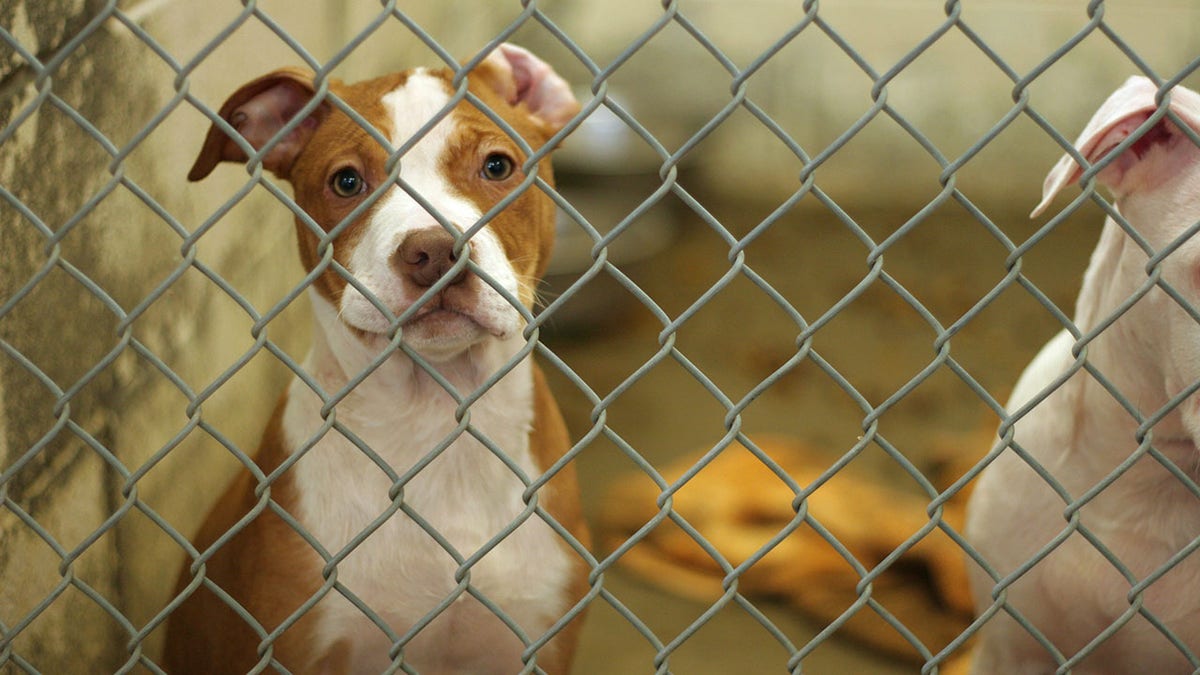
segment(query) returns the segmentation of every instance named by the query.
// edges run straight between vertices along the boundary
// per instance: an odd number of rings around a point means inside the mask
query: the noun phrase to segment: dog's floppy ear
[[[232,94],[220,109],[219,115],[227,122],[256,150],[262,149],[314,96],[313,73],[299,68],[282,68],[245,84]],[[272,146],[263,159],[263,166],[281,178],[287,178],[295,158],[307,143],[318,125],[328,114],[330,108],[328,102],[322,102],[307,118]],[[214,123],[209,130],[199,155],[188,175],[188,180],[197,181],[207,176],[217,164],[223,161],[247,162],[248,157],[241,147]]]
[[[561,129],[580,110],[580,106],[569,86],[549,65],[525,49],[505,42],[491,52],[472,73],[473,77],[479,78],[513,106],[523,107],[529,114],[543,123],[551,134]]]
[[[1100,161],[1115,147],[1135,132],[1158,109],[1154,99],[1158,89],[1148,78],[1135,76],[1128,79],[1096,112],[1074,145],[1090,164]],[[1165,116],[1157,125],[1147,131],[1124,152],[1109,163],[1097,176],[1098,181],[1112,190],[1118,199],[1128,192],[1131,186],[1124,184],[1130,169],[1143,160],[1155,146],[1192,142]],[[1061,189],[1081,176],[1083,170],[1070,155],[1066,153],[1049,173],[1044,183],[1042,200],[1030,216],[1035,217],[1045,209]],[[1200,95],[1180,86],[1170,91],[1170,108],[1190,127],[1200,133]],[[1161,177],[1152,175],[1148,177],[1151,185]]]

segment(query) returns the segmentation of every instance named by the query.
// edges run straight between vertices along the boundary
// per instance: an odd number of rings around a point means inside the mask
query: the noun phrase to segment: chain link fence
[[[505,40],[531,46],[577,86],[583,110],[568,127],[558,191],[536,182],[560,207],[559,248],[545,297],[524,332],[568,419],[588,513],[595,519],[619,475],[642,475],[656,496],[651,517],[611,547],[574,545],[588,565],[587,624],[575,672],[940,672],[965,654],[985,621],[1011,614],[1069,670],[1136,615],[1155,620],[1142,603],[1145,581],[1105,554],[1132,586],[1129,611],[1081,650],[1065,654],[1003,601],[1009,583],[963,539],[960,521],[947,514],[988,461],[987,446],[961,449],[959,467],[943,485],[930,477],[944,457],[930,451],[936,434],[983,425],[1010,445],[1017,416],[1004,413],[1006,393],[1041,344],[1064,327],[1084,346],[1096,336],[1074,326],[1069,309],[1099,223],[1111,207],[1091,183],[1062,215],[1028,225],[1017,213],[1037,202],[1039,180],[1099,103],[1128,73],[1144,74],[1165,91],[1197,69],[1196,10],[1182,3],[1153,10],[1097,0],[1035,8],[1005,2],[928,4],[747,3],[734,11],[716,2],[629,3],[628,14],[587,2],[448,3],[423,9],[392,1],[306,7],[252,2],[200,11],[185,2],[65,1],[0,5],[0,412],[0,672],[157,671],[164,623],[181,600],[172,586],[181,561],[203,557],[188,541],[233,472],[247,465],[275,396],[304,367],[307,277],[295,264],[289,192],[255,166],[249,178],[232,170],[199,188],[185,184],[184,172],[220,102],[237,85],[286,62],[349,80],[416,65],[459,67]],[[928,645],[876,589],[900,558],[934,536],[947,539],[994,578],[996,604],[947,642]],[[788,489],[788,515],[753,554],[735,557],[675,507],[675,496],[713,461],[742,445]],[[921,498],[923,523],[873,561],[860,559],[807,505],[820,488],[857,469]],[[814,531],[855,576],[855,601],[817,622],[744,588],[743,578],[799,530]],[[622,573],[622,561],[666,526],[681,530],[719,572],[718,597],[698,602],[645,588]],[[822,447],[820,472],[802,480],[755,441],[762,431],[791,433]],[[914,653],[901,664],[839,640],[848,623],[874,614]],[[1193,382],[1163,410],[1142,410],[1112,385],[1109,392],[1138,424],[1150,429],[1195,391]],[[1088,535],[1077,515],[1096,493],[1073,494],[1044,472],[1063,500],[1064,535]],[[1188,293],[1162,280],[1160,265],[1170,250],[1148,250],[1147,282],[1187,306]],[[938,74],[963,53],[987,88]],[[1173,44],[1128,27],[1144,9],[1155,30],[1170,18]],[[668,475],[663,467],[696,448],[703,452],[681,475]],[[880,27],[868,17],[872,10],[922,18]],[[1170,465],[1143,431],[1136,454]],[[1193,645],[1173,636],[1171,648],[1200,669]],[[738,42],[731,18],[753,24],[755,39]],[[1200,498],[1189,467],[1176,467],[1176,478]],[[525,637],[529,671],[538,672],[535,637]],[[1105,375],[1082,357],[1073,366],[1106,383]],[[628,152],[597,168],[615,140]],[[455,393],[466,412],[483,392]],[[1004,17],[1046,21],[1039,25],[1005,25]],[[1200,545],[1200,536],[1172,560],[1176,565]],[[610,134],[588,144],[599,119]],[[393,518],[414,517],[398,497]]]

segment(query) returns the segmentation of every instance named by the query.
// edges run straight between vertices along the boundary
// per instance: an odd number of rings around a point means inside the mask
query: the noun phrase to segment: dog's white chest
[[[386,666],[392,641],[416,630],[404,650],[406,662],[437,672],[517,671],[523,644],[493,607],[535,641],[564,612],[569,563],[560,538],[523,499],[527,486],[514,468],[535,480],[541,473],[529,452],[532,386],[530,364],[525,361],[470,408],[470,429],[459,432],[453,402],[435,385],[404,409],[377,418],[379,398],[365,382],[372,409],[360,416],[354,397],[339,407],[339,418],[378,458],[373,458],[339,431],[329,431],[294,467],[300,503],[299,520],[332,556],[345,555],[336,568],[338,581],[358,599],[355,603],[334,590],[320,605],[319,639],[330,644],[349,638],[355,667],[378,672]],[[301,386],[293,386],[284,420],[292,449],[320,431],[319,401]],[[513,466],[509,466],[472,431],[503,451]],[[366,605],[376,616],[371,618],[355,604]],[[429,452],[444,445],[443,451],[431,460]],[[395,480],[378,462],[390,465]],[[384,621],[393,636],[376,624]]]

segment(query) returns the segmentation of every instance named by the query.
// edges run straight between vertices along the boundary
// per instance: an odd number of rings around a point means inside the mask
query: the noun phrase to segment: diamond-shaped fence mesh
[[[1200,670],[1200,489],[1194,440],[1199,332],[1194,169],[1200,113],[1183,84],[1199,65],[1198,10],[1187,3],[754,1],[326,3],[56,0],[0,5],[0,672],[168,672],[172,648],[197,672],[560,672],[563,651],[574,651],[572,672],[967,672],[1189,672]],[[464,223],[419,170],[425,150],[467,107],[520,157],[510,187]],[[328,220],[277,163],[293,132],[334,117],[348,119],[382,166],[359,202]],[[449,266],[409,304],[395,305],[354,256],[374,218],[399,199],[454,239]],[[570,83],[579,104],[537,144],[468,85],[467,74],[505,41],[528,47]],[[423,342],[417,322],[462,276],[522,325],[503,358],[467,378]],[[285,64],[312,70],[311,91],[261,143],[221,103],[244,83]],[[387,117],[339,85],[419,66],[449,69],[445,100],[411,119]],[[1153,97],[1105,148],[1072,147],[1088,118],[1130,74],[1146,77]],[[542,279],[505,280],[538,255],[528,240],[493,235],[532,199],[556,210],[556,246]],[[211,125],[247,158],[197,183],[185,179]],[[1044,175],[1065,152],[1085,168],[1044,215],[1029,221]],[[325,327],[345,321],[352,295],[387,326],[332,345]],[[529,383],[531,361],[540,364],[570,436],[558,453],[537,454],[560,429]],[[518,75],[514,87],[526,113],[541,105]],[[245,648],[250,660],[222,670],[223,648]],[[233,513],[216,532],[202,525],[208,513]],[[555,181],[537,162],[554,153]]]

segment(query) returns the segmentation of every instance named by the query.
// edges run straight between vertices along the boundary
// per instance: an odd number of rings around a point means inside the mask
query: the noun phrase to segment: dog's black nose
[[[404,240],[393,256],[393,265],[400,275],[409,279],[419,287],[426,288],[432,285],[444,276],[457,260],[453,250],[455,238],[442,227],[436,226],[412,232]],[[458,284],[467,276],[465,267],[449,283]]]

